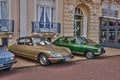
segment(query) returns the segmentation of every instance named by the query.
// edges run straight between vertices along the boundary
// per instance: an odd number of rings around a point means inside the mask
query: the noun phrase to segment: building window
[[[112,17],[116,17],[117,19],[118,15],[118,11],[117,4],[116,2],[109,3],[111,2],[107,1],[104,0],[102,3],[102,16]]]
[[[7,0],[0,0],[0,19],[6,19],[8,14],[6,13],[8,13],[7,10],[8,12],[7,5]]]
[[[52,31],[53,30],[49,30],[53,28],[53,22],[57,21],[55,20],[56,18],[55,11],[56,13],[55,8],[55,0],[38,0],[37,9],[37,19],[41,28],[41,31],[45,32],[43,31],[48,32],[50,31],[48,30]]]
[[[112,3],[110,6],[110,17],[116,17],[117,19],[118,15],[117,4],[118,3]]]
[[[37,20],[41,22],[42,23],[48,22],[46,23],[50,22],[54,22],[55,20],[55,16],[56,18],[55,13],[55,1],[53,0],[38,0],[37,9]],[[54,16],[53,17],[53,15],[54,15]]]
[[[77,7],[75,9],[75,15],[83,16],[83,13],[81,9]]]
[[[103,2],[102,5],[102,16],[108,16],[109,4],[107,2]]]

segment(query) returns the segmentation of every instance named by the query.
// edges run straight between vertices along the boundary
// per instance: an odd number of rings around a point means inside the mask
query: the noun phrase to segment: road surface
[[[62,63],[49,65],[48,67],[37,66],[33,67],[18,69],[13,70],[9,71],[1,71],[0,74],[0,80],[120,80],[120,56],[116,56],[114,57],[107,57],[94,59],[90,60],[86,60],[73,62]]]

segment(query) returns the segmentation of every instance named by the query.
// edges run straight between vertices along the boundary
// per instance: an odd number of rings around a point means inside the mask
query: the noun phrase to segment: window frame
[[[102,4],[102,16],[105,17],[103,16],[112,17],[118,18],[118,6],[117,2],[115,2],[103,1]]]

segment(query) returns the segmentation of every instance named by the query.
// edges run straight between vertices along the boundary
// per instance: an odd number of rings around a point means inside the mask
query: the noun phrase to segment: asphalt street
[[[49,65],[48,67],[37,66],[33,67],[19,69],[15,69],[10,71],[1,71],[0,74],[0,80],[120,80],[120,56],[116,56],[112,57],[101,57],[96,59],[88,60],[78,61],[63,63]]]

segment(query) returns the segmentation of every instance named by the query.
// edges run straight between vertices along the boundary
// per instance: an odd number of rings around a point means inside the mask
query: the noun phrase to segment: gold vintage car
[[[39,65],[46,66],[50,63],[55,63],[61,61],[67,61],[71,59],[72,57],[73,59],[73,55],[72,55],[70,50],[67,48],[63,47],[59,47],[52,44],[45,38],[40,36],[25,36],[27,37],[22,37],[16,40],[16,43],[10,46],[8,50],[14,53],[15,55],[20,56],[31,59],[36,60],[41,64]]]

